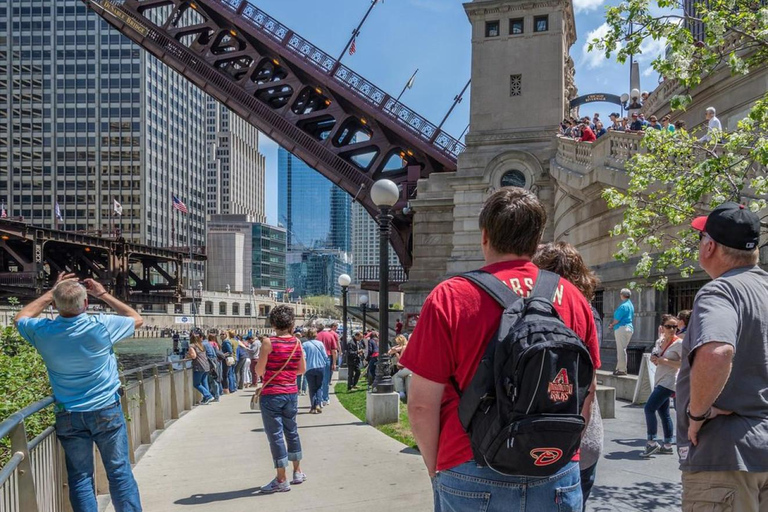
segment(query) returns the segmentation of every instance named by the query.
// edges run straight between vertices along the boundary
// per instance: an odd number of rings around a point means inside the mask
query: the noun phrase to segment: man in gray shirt
[[[678,450],[683,476],[683,510],[732,510],[742,512],[768,512],[768,274],[757,266],[760,231],[759,217],[737,203],[727,203],[717,208],[708,216],[695,219],[691,226],[700,232],[699,263],[713,280],[702,288],[696,297],[689,327],[683,345],[683,359],[677,383]]]

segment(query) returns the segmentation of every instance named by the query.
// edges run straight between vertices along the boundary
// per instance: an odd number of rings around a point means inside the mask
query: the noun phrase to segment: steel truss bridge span
[[[0,295],[8,297],[13,296],[23,299],[38,297],[53,285],[60,272],[74,273],[81,279],[90,277],[99,281],[115,296],[130,304],[159,304],[181,302],[185,296],[181,285],[183,264],[188,255],[182,252],[130,243],[122,239],[114,240],[76,233],[38,227],[19,222],[2,219],[0,223]],[[205,260],[204,255],[193,255],[194,260]]]
[[[417,179],[428,177],[432,172],[455,171],[458,156],[464,149],[464,145],[258,8],[244,0],[82,0],[85,4],[122,33],[243,118],[353,196],[374,216],[379,212],[369,195],[373,181],[382,178],[391,179],[401,188],[401,200],[395,209],[391,242],[405,268],[410,268],[412,219],[401,212],[406,202],[415,196]]]

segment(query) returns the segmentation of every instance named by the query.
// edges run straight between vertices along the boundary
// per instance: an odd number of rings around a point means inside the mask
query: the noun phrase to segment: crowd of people
[[[433,485],[436,511],[582,510],[593,486],[604,434],[595,392],[603,321],[591,303],[598,281],[574,247],[564,242],[541,244],[547,220],[546,209],[531,191],[509,186],[490,195],[478,218],[485,273],[497,283],[492,294],[464,275],[441,282],[427,297],[411,338],[398,334],[388,355],[396,360],[392,370],[402,399],[407,402],[411,427]],[[647,421],[646,457],[671,451],[673,425],[668,405],[674,391],[677,421],[676,446],[682,472],[684,510],[760,511],[768,508],[768,363],[768,274],[758,266],[760,217],[741,205],[728,202],[690,224],[700,233],[699,265],[713,279],[698,292],[692,310],[663,316],[651,361],[656,367],[655,386],[645,409]],[[95,510],[93,444],[99,446],[116,510],[141,511],[139,491],[131,471],[120,381],[112,345],[131,336],[144,323],[139,313],[110,295],[99,282],[61,273],[54,288],[19,311],[15,318],[20,335],[38,350],[47,366],[56,404],[56,433],[64,450],[71,503],[75,512]],[[233,332],[191,333],[187,356],[192,362],[195,387],[206,404],[224,395],[253,385],[276,475],[259,490],[264,494],[287,491],[308,479],[301,467],[303,453],[297,419],[299,397],[306,381],[315,415],[330,404],[330,376],[346,354],[353,388],[364,368],[371,384],[380,358],[378,332],[356,332],[348,342],[339,338],[336,324],[297,328],[292,308],[278,305],[270,313],[271,335],[240,337]],[[590,380],[573,382],[557,358],[553,367],[542,355],[539,377],[546,369],[556,376],[531,389],[543,391],[540,403],[574,403],[578,410],[551,429],[552,416],[534,418],[539,422],[493,439],[494,454],[474,442],[474,424],[466,424],[461,404],[488,357],[488,347],[505,325],[503,318],[525,311],[508,307],[519,303],[521,297],[533,297],[536,327],[561,323],[555,330],[531,330],[523,333],[537,344],[554,332],[574,334],[580,353],[589,355]],[[620,354],[633,331],[634,310],[630,290],[621,290],[622,300],[611,321]],[[544,474],[495,471],[485,458],[504,450],[521,450],[520,458]],[[539,435],[551,440],[573,433],[576,424],[580,435],[565,458],[563,449],[533,444]],[[106,302],[116,315],[87,315],[88,295]],[[497,400],[517,395],[517,383],[509,379],[499,382]],[[60,315],[53,320],[37,317],[53,303]],[[657,442],[657,415],[661,417],[664,441]],[[553,283],[544,298],[541,293],[539,280]],[[507,307],[497,300],[504,294],[514,297]],[[584,388],[584,400],[572,398]],[[544,350],[563,348],[550,342]],[[477,398],[487,404],[488,394]],[[547,316],[551,323],[536,323]]]
[[[593,142],[609,132],[643,133],[650,129],[662,130],[674,133],[678,131],[685,131],[687,127],[686,122],[681,119],[671,123],[671,115],[667,114],[659,119],[654,115],[650,115],[647,119],[643,112],[637,111],[631,111],[627,117],[616,112],[609,114],[609,122],[605,123],[600,119],[600,113],[595,113],[593,117],[585,116],[580,118],[572,117],[566,118],[560,123],[559,134],[564,137],[583,142]],[[705,111],[705,119],[707,123],[707,133],[698,140],[703,141],[709,141],[714,133],[722,130],[722,125],[716,114],[716,108],[708,107]]]

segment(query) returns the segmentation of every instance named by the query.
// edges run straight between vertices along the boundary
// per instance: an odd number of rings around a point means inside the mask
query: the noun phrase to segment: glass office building
[[[319,296],[329,296],[338,297],[342,294],[338,279],[341,274],[351,274],[352,266],[348,254],[341,251],[328,249],[315,249],[313,250],[295,250],[287,253],[287,288],[293,290],[290,294],[291,298]]]
[[[286,249],[287,235],[285,229],[259,223],[252,226],[252,271],[253,287],[257,289],[269,289],[282,292],[286,289]]]
[[[319,249],[330,249],[349,253],[351,249],[351,198],[348,194],[305,163],[284,149],[279,147],[278,156],[278,223],[286,228],[288,236],[288,250]]]

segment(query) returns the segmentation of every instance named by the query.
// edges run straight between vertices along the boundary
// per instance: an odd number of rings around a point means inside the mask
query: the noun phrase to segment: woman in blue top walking
[[[316,339],[317,332],[314,328],[307,331],[307,341],[303,343],[302,347],[304,351],[306,359],[306,370],[304,377],[308,384],[310,393],[311,405],[310,414],[315,414],[322,413],[322,386],[325,366],[328,362],[328,358],[323,344]]]

